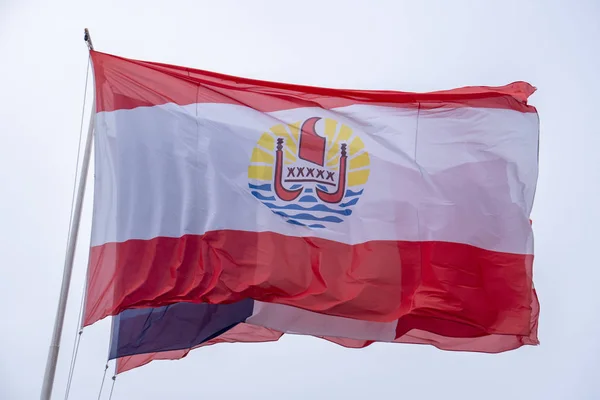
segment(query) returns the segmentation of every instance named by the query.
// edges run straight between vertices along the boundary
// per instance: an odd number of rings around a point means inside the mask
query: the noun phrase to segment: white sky
[[[39,396],[61,279],[87,59],[82,29],[89,26],[97,50],[135,58],[188,66],[255,78],[332,87],[418,91],[438,90],[467,85],[500,85],[524,79],[539,89],[531,98],[541,117],[540,177],[533,216],[536,239],[534,278],[541,302],[540,345],[498,355],[444,352],[428,346],[377,344],[361,351],[346,349],[315,338],[288,336],[276,343],[221,345],[195,351],[182,361],[159,361],[117,377],[114,399],[337,399],[383,398],[458,399],[600,399],[600,310],[597,227],[600,223],[600,125],[597,118],[600,87],[600,1],[414,1],[118,1],[34,1],[0,0],[0,302],[4,304],[0,333],[0,399],[33,399]],[[70,399],[96,399],[107,355],[110,323],[107,319],[85,330]],[[91,184],[86,201],[55,389],[55,398],[63,398],[85,271],[91,219]]]

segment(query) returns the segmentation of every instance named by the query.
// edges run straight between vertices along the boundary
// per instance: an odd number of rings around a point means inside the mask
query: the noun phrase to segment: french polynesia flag
[[[502,87],[470,87],[433,93],[339,90],[257,81],[175,66],[127,59],[92,51],[96,87],[95,186],[92,240],[86,296],[85,326],[128,309],[157,308],[183,302],[223,305],[253,300],[252,310],[258,304],[359,321],[394,325],[392,341],[413,333],[417,341],[434,334],[455,340],[503,335],[528,344],[536,344],[537,302],[532,282],[533,236],[529,221],[538,173],[538,114],[526,101],[535,89],[522,81]]]

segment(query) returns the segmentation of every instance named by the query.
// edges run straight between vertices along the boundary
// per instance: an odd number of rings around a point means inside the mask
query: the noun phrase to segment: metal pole
[[[86,141],[82,164],[81,174],[79,180],[75,205],[73,213],[73,217],[72,228],[69,234],[63,272],[63,275],[59,300],[51,342],[49,349],[43,384],[40,399],[43,400],[50,400],[52,392],[57,364],[60,344],[72,272],[81,216],[88,172],[91,156],[92,142],[94,131],[95,103],[94,98]],[[93,50],[87,29],[85,31],[85,40],[90,50]]]

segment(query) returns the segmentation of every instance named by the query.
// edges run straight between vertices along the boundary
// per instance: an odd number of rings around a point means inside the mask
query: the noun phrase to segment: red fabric
[[[530,333],[526,335],[511,335],[493,334],[476,337],[448,337],[417,329],[412,330],[395,339],[394,343],[417,344],[428,344],[443,350],[460,351],[469,351],[495,353],[517,349],[524,345],[538,345],[539,341],[537,336],[538,328],[539,306],[536,293],[532,290]],[[247,324],[239,324],[226,333],[195,348],[219,343],[236,342],[260,342],[277,341],[283,334],[279,332],[265,328]],[[176,360],[185,357],[191,349],[143,354],[124,357],[117,359],[117,374],[142,366],[154,360]],[[376,342],[359,340],[335,337],[322,337],[324,339],[349,348],[364,348]]]
[[[266,342],[277,341],[282,335],[282,333],[266,328],[243,323],[236,326],[225,333],[200,345],[190,349],[179,350],[151,353],[122,357],[117,359],[116,372],[118,374],[144,365],[154,360],[175,360],[184,358],[193,349],[220,343],[251,342]]]
[[[128,59],[108,54],[92,51],[96,88],[96,107],[98,112],[164,104],[170,102],[181,105],[200,103],[219,103],[247,105],[258,111],[267,112],[304,107],[318,107],[327,109],[358,104],[386,105],[396,107],[419,107],[423,109],[437,108],[476,107],[511,109],[522,112],[536,112],[534,107],[527,105],[527,98],[536,90],[527,82],[516,82],[500,87],[475,86],[443,91],[424,93],[372,90],[350,90],[322,88],[254,80],[172,65]],[[147,90],[138,90],[143,86]]]
[[[270,232],[252,232],[224,230],[175,238],[160,238],[113,243],[92,248],[85,315],[85,325],[130,308],[157,307],[182,301],[212,303],[234,302],[246,298],[289,305],[317,312],[357,319],[385,322],[399,320],[397,336],[402,336],[414,328],[449,337],[474,337],[491,334],[529,335],[532,310],[532,268],[533,256],[494,252],[463,244],[440,242],[375,241],[352,245],[316,238],[290,237]],[[114,292],[109,289],[114,281]]]
[[[535,345],[539,344],[538,335],[539,304],[535,290],[532,290],[531,301],[531,316],[529,328],[529,334],[524,335],[498,334],[490,334],[481,336],[467,337],[456,337],[446,336],[415,328],[403,334],[397,329],[397,337],[393,343],[418,344],[425,344],[432,345],[443,350],[480,352],[491,353],[497,353],[516,349],[524,345]],[[325,339],[345,347],[354,348],[364,348],[376,342],[373,341],[324,337]],[[403,323],[399,320],[399,326]]]

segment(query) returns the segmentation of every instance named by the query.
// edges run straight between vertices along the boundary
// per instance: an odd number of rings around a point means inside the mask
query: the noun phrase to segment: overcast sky
[[[4,304],[0,334],[0,399],[38,399],[56,309],[62,273],[88,53],[82,38],[84,26],[90,28],[97,50],[127,57],[176,64],[254,78],[333,87],[417,91],[441,90],[468,85],[502,85],[522,79],[539,88],[529,101],[538,108],[541,121],[540,175],[533,215],[536,244],[534,279],[541,303],[540,345],[497,355],[445,352],[423,345],[377,344],[362,350],[349,350],[316,338],[287,336],[277,343],[221,345],[195,351],[181,361],[159,361],[118,376],[113,399],[270,399],[383,398],[406,399],[600,399],[600,275],[598,262],[600,213],[600,125],[598,121],[600,84],[600,1],[550,1],[393,1],[224,1],[68,1],[0,0],[0,278],[0,301]],[[110,322],[106,320],[85,329],[70,399],[96,399],[108,350]],[[92,184],[86,200],[54,395],[63,398],[85,272],[90,229]]]

